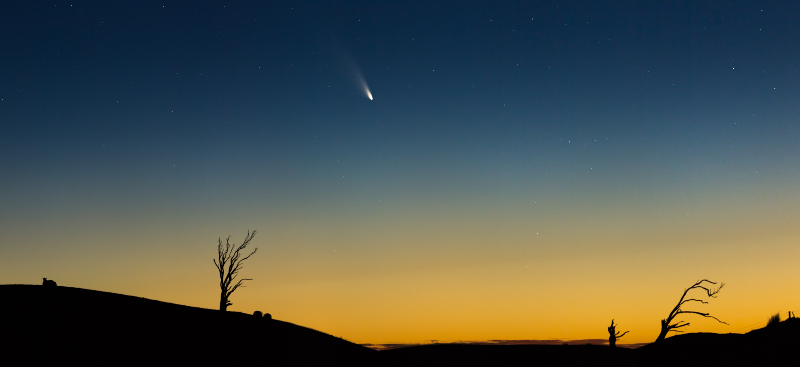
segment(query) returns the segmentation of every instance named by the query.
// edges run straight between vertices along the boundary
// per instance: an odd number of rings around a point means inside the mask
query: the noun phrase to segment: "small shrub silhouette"
[[[57,283],[53,280],[48,280],[47,278],[43,278],[43,282],[42,285],[48,287],[56,287],[57,285]]]
[[[272,318],[271,314],[269,313],[264,313],[263,318],[267,320],[271,320]]]
[[[256,311],[252,314],[255,316],[260,318],[261,316],[262,318],[262,314],[261,311]]]
[[[772,315],[768,320],[766,327],[770,327],[776,325],[781,322],[780,315],[780,313],[775,313],[777,314]]]

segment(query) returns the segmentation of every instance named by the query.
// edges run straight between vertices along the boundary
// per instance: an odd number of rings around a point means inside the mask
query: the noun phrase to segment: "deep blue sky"
[[[596,2],[504,3],[471,1],[459,4],[420,2],[352,2],[345,3],[273,2],[264,5],[211,2],[187,6],[179,2],[132,2],[122,5],[99,2],[4,2],[2,74],[3,164],[26,179],[40,179],[30,163],[62,166],[97,160],[129,169],[151,169],[159,159],[190,168],[198,162],[227,165],[235,161],[251,169],[290,169],[299,181],[335,156],[359,165],[419,169],[450,156],[468,166],[495,165],[497,161],[554,160],[562,138],[580,145],[612,138],[630,154],[640,149],[692,160],[699,154],[738,154],[725,148],[729,144],[766,144],[773,148],[790,149],[798,135],[790,122],[796,110],[799,29],[793,19],[800,8],[796,3],[716,2],[615,2],[611,5]],[[377,99],[369,104],[352,81],[352,67],[359,67]]]
[[[354,248],[349,269],[362,269],[364,278],[393,267],[380,259],[406,259],[415,270],[419,259],[440,265],[451,259],[412,246],[442,247],[442,254],[461,251],[453,233],[465,236],[465,259],[512,260],[576,254],[567,250],[590,246],[631,261],[621,250],[665,233],[682,233],[682,237],[652,242],[650,248],[667,251],[673,244],[707,246],[706,240],[766,233],[795,239],[800,144],[800,4],[792,1],[580,1],[269,1],[265,2],[91,1],[3,1],[0,5],[0,224],[3,243],[19,244],[4,254],[36,272],[48,267],[36,259],[43,252],[70,254],[75,245],[101,262],[118,263],[128,280],[155,269],[137,265],[153,247],[186,246],[255,228],[288,264],[305,264],[292,255],[293,249]],[[553,234],[530,249],[521,244],[541,232]],[[62,278],[95,265],[62,265]],[[354,79],[360,72],[375,98],[371,102]],[[360,338],[411,342],[424,336]],[[131,281],[133,293],[155,287]],[[4,273],[14,283],[23,265]],[[105,248],[123,238],[134,244]],[[29,235],[45,228],[44,239]],[[590,234],[598,236],[594,245],[585,241]],[[172,301],[200,302],[189,296]]]

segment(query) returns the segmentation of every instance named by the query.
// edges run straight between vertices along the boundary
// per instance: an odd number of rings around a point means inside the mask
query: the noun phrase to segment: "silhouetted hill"
[[[642,366],[797,365],[797,355],[800,350],[800,319],[790,319],[773,326],[741,334],[690,333],[668,338],[658,345],[652,344],[636,349],[612,348],[602,345],[502,345],[438,344],[395,349],[378,352],[314,330],[278,320],[267,321],[248,314],[191,307],[118,294],[76,288],[27,285],[0,285],[0,365],[46,365],[79,362],[83,365],[215,365],[336,366],[538,366]]]
[[[660,344],[649,344],[636,350],[650,365],[661,366],[674,365],[677,359],[667,358],[663,356],[678,356],[691,365],[800,365],[798,354],[800,350],[800,319],[795,318],[786,320],[772,327],[754,330],[744,334],[737,334],[693,333],[674,336],[666,339]]]
[[[390,366],[514,366],[522,365],[541,366],[729,366],[755,365],[788,366],[798,366],[798,352],[800,348],[800,319],[789,319],[773,327],[755,330],[745,334],[692,333],[669,337],[659,344],[649,344],[637,349],[611,348],[605,345],[499,345],[441,344],[418,346],[380,351],[381,365]]]
[[[0,285],[0,365],[13,365],[2,362],[14,362],[20,365],[40,365],[81,361],[85,365],[162,365],[173,364],[182,365],[243,364],[266,365],[372,365],[371,360],[378,352],[327,334],[279,320],[269,321],[247,314],[191,307],[118,294],[68,287],[46,287],[35,285]]]

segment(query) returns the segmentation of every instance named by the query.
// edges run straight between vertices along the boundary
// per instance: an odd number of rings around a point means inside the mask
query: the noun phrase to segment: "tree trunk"
[[[222,292],[219,306],[220,311],[227,311],[227,306],[228,308],[229,303],[226,297],[225,298],[225,293],[223,290]]]
[[[610,347],[615,347],[616,339],[617,338],[613,335],[609,337],[609,343]]]
[[[663,341],[666,337],[666,336],[669,331],[669,323],[664,320],[661,320],[661,329],[660,333],[655,342],[657,343],[658,342]]]

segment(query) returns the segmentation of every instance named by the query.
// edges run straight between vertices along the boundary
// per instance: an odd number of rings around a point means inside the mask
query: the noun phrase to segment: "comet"
[[[374,100],[373,95],[360,68],[353,55],[347,52],[342,52],[342,60],[349,73],[351,77],[351,81],[355,83],[355,85],[363,94],[367,98],[371,101]]]
[[[362,73],[356,68],[354,68],[355,80],[359,87],[363,90],[365,95],[369,100],[373,100],[373,97],[368,85],[365,80]]]

